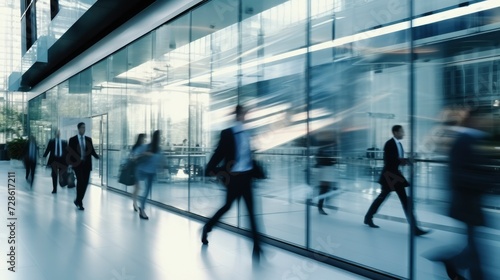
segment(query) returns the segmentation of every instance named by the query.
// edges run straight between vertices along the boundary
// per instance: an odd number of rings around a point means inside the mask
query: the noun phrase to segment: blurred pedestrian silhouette
[[[184,139],[182,143],[183,144],[180,144],[181,149],[180,150],[180,155],[178,159],[177,166],[178,164],[178,170],[184,170],[186,173],[187,175],[187,162],[188,144],[188,140],[186,139]],[[186,158],[183,157],[186,156]]]
[[[485,225],[485,218],[481,206],[482,196],[495,183],[495,176],[493,172],[487,169],[487,165],[491,164],[485,148],[489,136],[488,132],[492,125],[491,121],[492,115],[477,109],[469,113],[462,126],[453,128],[457,133],[457,137],[452,146],[449,153],[449,163],[450,203],[449,216],[465,224],[467,231],[467,245],[457,254],[451,253],[447,250],[440,250],[426,255],[429,259],[442,262],[450,279],[467,279],[460,274],[460,269],[469,269],[470,275],[468,279],[477,280],[484,279],[480,258],[480,253],[477,246],[476,227]]]
[[[146,134],[140,133],[142,134],[138,134],[136,142],[132,148],[130,152],[129,158],[132,159],[136,158],[140,155],[137,152],[139,147],[140,148],[143,144],[144,146],[145,138]],[[132,195],[133,203],[133,207],[134,211],[138,211],[139,209],[138,205],[137,204],[137,198],[140,187],[138,178],[135,176],[136,180],[134,186],[134,190]],[[137,173],[135,169],[134,172],[136,172]],[[136,168],[137,170],[137,165]]]
[[[318,187],[319,191],[318,210],[320,214],[327,215],[323,208],[326,197],[330,191],[337,190],[335,174],[335,165],[337,162],[337,143],[336,138],[334,133],[322,133],[321,138],[317,141],[322,145],[318,149],[315,159],[316,159],[316,163],[315,167],[318,169],[319,185]]]
[[[35,175],[36,166],[38,153],[38,149],[35,137],[31,135],[25,147],[25,153],[24,160],[26,171],[26,180],[30,183],[30,187],[32,187],[34,181]]]
[[[151,143],[149,144],[142,145],[135,149],[134,155],[135,154],[137,158],[136,176],[138,180],[145,180],[145,188],[143,194],[141,198],[141,205],[139,208],[139,214],[140,218],[145,219],[149,219],[145,212],[145,207],[147,198],[151,192],[153,181],[155,178],[156,173],[162,162],[162,159],[160,145],[160,131],[156,130],[153,134]]]
[[[390,193],[390,192],[395,191],[400,201],[408,221],[412,223],[411,225],[414,229],[417,236],[420,236],[429,232],[418,228],[416,220],[413,213],[408,210],[408,198],[405,189],[409,184],[400,170],[400,166],[408,165],[410,163],[408,159],[404,157],[404,150],[400,140],[404,138],[405,133],[403,127],[399,125],[394,125],[392,128],[393,137],[386,142],[384,146],[384,155],[383,153],[384,165],[379,179],[379,183],[381,186],[381,192],[377,198],[373,202],[366,214],[364,220],[365,224],[373,228],[378,228],[379,226],[373,223],[373,215],[374,215]]]
[[[252,236],[254,242],[253,255],[256,260],[260,259],[261,250],[257,224],[254,211],[254,199],[252,189],[252,179],[254,176],[254,164],[250,144],[250,136],[244,129],[243,124],[245,120],[246,110],[243,106],[239,105],[235,109],[236,121],[233,127],[226,129],[221,132],[219,143],[206,168],[205,174],[209,176],[216,176],[224,178],[223,183],[227,188],[225,203],[205,225],[202,230],[202,235],[201,240],[204,245],[208,244],[208,234],[223,215],[230,209],[233,202],[243,197],[246,205],[251,226]],[[223,161],[223,168],[216,167]]]
[[[84,210],[83,201],[88,185],[92,168],[92,156],[99,160],[99,157],[96,152],[93,145],[92,140],[90,137],[84,135],[86,130],[85,123],[81,122],[77,125],[78,130],[78,134],[69,139],[67,162],[73,169],[75,173],[77,181],[76,199],[74,201],[75,206],[80,210]]]
[[[57,193],[57,186],[58,178],[60,178],[61,187],[64,187],[67,182],[64,183],[63,181],[67,181],[62,177],[66,175],[67,165],[66,161],[67,147],[67,141],[60,139],[60,130],[57,130],[54,138],[49,141],[46,149],[43,155],[44,159],[50,153],[49,160],[48,158],[47,165],[51,168],[51,172],[52,182],[53,188],[52,193]]]
[[[184,139],[181,145],[181,154],[185,154],[187,153],[188,143],[187,139]]]

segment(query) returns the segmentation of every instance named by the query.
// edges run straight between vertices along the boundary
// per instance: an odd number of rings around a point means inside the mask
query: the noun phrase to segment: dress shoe
[[[419,228],[418,227],[415,231],[415,235],[417,236],[421,236],[429,233],[430,231],[423,230]]]
[[[139,208],[134,202],[133,207],[133,208],[135,212],[139,211]]]
[[[318,210],[320,214],[325,215],[329,215],[321,208],[318,209]]]
[[[204,245],[207,245],[209,243],[207,238],[208,236],[208,232],[205,226],[204,226],[202,230],[202,234],[201,241]]]
[[[379,228],[379,226],[375,224],[374,224],[372,219],[369,219],[365,217],[364,222],[364,224],[368,225],[370,227],[375,228]]]
[[[84,209],[83,205],[80,203],[80,204],[75,201],[77,200],[74,200],[74,203],[78,210],[79,210],[83,211]]]
[[[143,219],[148,220],[149,218],[141,208],[139,208],[139,215],[141,219]]]
[[[262,253],[262,249],[261,251],[260,247],[254,247],[252,254],[252,257],[254,261],[259,262],[261,258]]]
[[[57,193],[57,191],[53,190],[52,193],[53,194]]]
[[[439,259],[435,261],[437,261],[441,262],[444,264],[448,277],[453,280],[466,280],[466,278],[459,274],[458,273],[458,272],[452,264],[448,259]]]

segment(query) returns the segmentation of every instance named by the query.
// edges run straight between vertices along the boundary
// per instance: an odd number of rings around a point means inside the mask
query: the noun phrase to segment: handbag
[[[259,161],[255,160],[253,160],[253,165],[252,172],[251,174],[254,179],[267,179],[267,175],[262,165]]]
[[[132,159],[128,159],[120,168],[120,172],[118,182],[127,186],[133,185],[137,182],[135,172],[136,166],[136,161]]]
[[[70,166],[67,170],[67,179],[68,185],[67,183],[68,188],[74,188],[76,186],[75,181],[75,175],[73,170]]]

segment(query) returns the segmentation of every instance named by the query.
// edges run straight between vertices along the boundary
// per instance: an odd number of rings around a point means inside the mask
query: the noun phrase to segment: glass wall
[[[446,176],[450,121],[464,108],[487,107],[492,120],[500,119],[499,56],[496,39],[500,32],[500,4],[495,1],[469,1],[467,6],[460,1],[388,0],[375,1],[309,0],[235,1],[213,0],[184,13],[29,102],[29,126],[41,145],[45,145],[58,127],[66,138],[76,134],[76,123],[84,120],[102,159],[93,171],[92,184],[132,193],[132,188],[117,183],[120,164],[127,156],[139,133],[145,133],[149,142],[153,131],[161,129],[161,146],[164,157],[150,199],[205,217],[211,217],[225,201],[225,188],[211,178],[203,176],[206,164],[218,143],[221,130],[232,125],[235,104],[242,104],[250,108],[247,124],[256,158],[262,163],[270,178],[254,183],[257,216],[262,235],[311,251],[319,259],[338,259],[357,266],[400,278],[423,279],[443,279],[447,277],[444,266],[428,257],[437,245],[462,246],[467,237],[466,225],[448,216],[450,186]],[[373,218],[376,229],[364,224],[368,209],[381,192],[379,181],[384,163],[384,146],[393,136],[391,128],[400,124],[406,132],[401,141],[405,156],[413,163],[400,169],[411,185],[405,190],[410,199],[419,226],[430,233],[414,237],[398,195],[392,191]],[[499,187],[494,185],[485,195],[481,205],[488,223],[476,230],[485,277],[500,276]],[[250,229],[243,201],[225,215],[221,222],[238,228]],[[330,160],[325,164],[320,160],[325,150]],[[498,169],[498,161],[490,173],[494,177]]]
[[[76,1],[60,0],[45,1],[31,0],[16,0],[20,3],[21,17],[21,44],[17,45],[22,53],[21,65],[17,66],[17,71],[24,73],[37,62],[48,62],[48,57],[47,50],[59,39],[60,39],[77,20],[96,3],[96,0],[80,0]],[[8,6],[14,6],[10,2]]]

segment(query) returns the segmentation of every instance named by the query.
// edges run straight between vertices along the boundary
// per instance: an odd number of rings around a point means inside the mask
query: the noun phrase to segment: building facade
[[[388,201],[379,215],[394,240],[391,246],[381,246],[363,223],[363,216],[380,189],[377,181],[382,163],[381,152],[394,124],[400,124],[407,130],[403,144],[408,155],[415,157],[415,164],[404,170],[413,186],[408,190],[420,223],[437,230],[441,240],[460,240],[461,228],[436,210],[446,204],[445,153],[442,124],[448,120],[450,109],[488,106],[492,118],[498,119],[500,104],[500,53],[496,39],[500,31],[500,3],[493,1],[362,0],[262,0],[158,1],[131,1],[115,19],[99,16],[109,1],[36,1],[23,5],[21,69],[12,73],[10,86],[26,95],[29,133],[43,146],[58,128],[68,138],[76,133],[76,123],[84,121],[102,159],[92,173],[92,183],[97,186],[127,193],[133,191],[117,181],[121,161],[126,157],[138,134],[162,130],[161,146],[165,156],[164,168],[160,170],[150,199],[178,211],[208,217],[224,202],[224,190],[203,176],[203,168],[217,143],[220,131],[231,124],[235,104],[242,104],[250,108],[248,125],[257,158],[264,164],[270,178],[257,183],[258,212],[263,224],[263,235],[285,246],[294,246],[324,259],[395,278],[430,279],[445,277],[420,255],[436,243],[411,236],[402,211],[395,198]],[[317,216],[317,174],[315,156],[318,147],[335,143],[339,160],[332,170],[339,192],[333,192],[326,205],[332,214],[325,218]],[[230,210],[223,222],[235,228],[247,229],[244,210]],[[500,233],[497,228],[485,230],[485,243],[497,241]],[[94,21],[107,23],[100,31],[75,28]],[[493,195],[485,200],[484,208],[498,210],[499,199]],[[493,274],[500,269],[497,262],[486,265]],[[497,246],[489,253],[498,260],[500,254]],[[345,225],[342,232],[336,232],[336,222]]]

